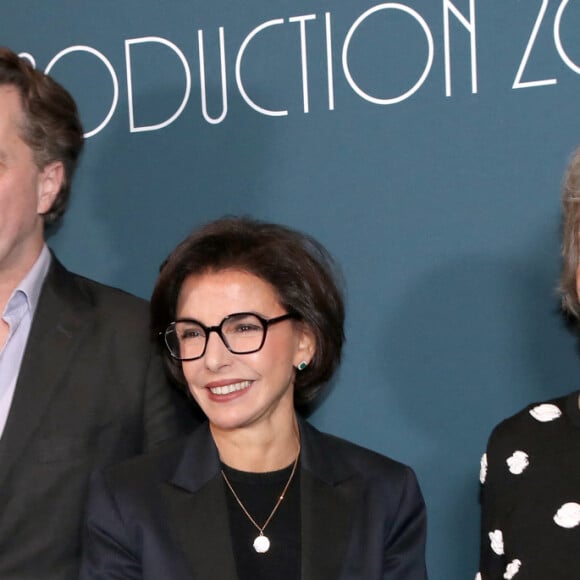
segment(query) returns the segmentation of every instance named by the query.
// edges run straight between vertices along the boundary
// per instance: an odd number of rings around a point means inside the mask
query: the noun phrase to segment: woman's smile
[[[252,385],[253,381],[248,380],[244,380],[240,381],[236,380],[235,382],[226,382],[222,381],[209,383],[204,387],[211,392],[212,395],[222,396],[227,395],[245,390]]]

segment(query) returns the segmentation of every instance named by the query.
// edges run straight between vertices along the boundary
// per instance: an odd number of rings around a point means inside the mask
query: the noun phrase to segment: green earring
[[[307,368],[308,364],[307,362],[303,360],[298,364],[297,369],[300,371],[302,371]]]

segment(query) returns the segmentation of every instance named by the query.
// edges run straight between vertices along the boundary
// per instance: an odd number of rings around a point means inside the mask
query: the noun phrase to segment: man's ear
[[[60,161],[55,161],[50,163],[39,173],[38,182],[38,192],[37,213],[41,215],[45,214],[50,211],[58,194],[60,191],[65,179],[64,164]]]

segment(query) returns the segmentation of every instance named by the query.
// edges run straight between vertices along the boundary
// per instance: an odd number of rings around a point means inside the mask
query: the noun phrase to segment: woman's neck
[[[253,472],[268,472],[285,468],[295,460],[300,448],[299,433],[296,415],[294,414],[282,425],[277,421],[275,425],[264,422],[259,425],[231,430],[222,430],[210,424],[212,435],[218,449],[221,461],[232,468],[242,471]]]

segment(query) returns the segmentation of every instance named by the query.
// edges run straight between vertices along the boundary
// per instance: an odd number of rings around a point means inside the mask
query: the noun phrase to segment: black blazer
[[[165,379],[158,355],[150,340],[148,308],[145,301],[70,273],[53,257],[38,303],[5,429],[0,442],[0,579],[5,580],[72,580],[78,576],[81,524],[90,473],[96,468],[111,464],[152,448],[161,442],[187,432],[185,410],[180,410],[176,395]]]
[[[227,503],[217,450],[206,423],[183,442],[146,457],[136,458],[94,477],[89,502],[80,580],[198,580],[235,580],[237,576],[229,530]],[[407,467],[390,459],[335,437],[321,433],[305,422],[301,422],[301,472],[302,580],[423,580],[427,578],[424,555],[426,527],[425,506],[413,472]]]

